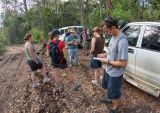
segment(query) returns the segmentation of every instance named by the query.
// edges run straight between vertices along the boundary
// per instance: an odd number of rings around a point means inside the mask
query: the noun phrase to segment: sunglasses
[[[104,19],[106,23],[113,23],[114,18],[111,16],[109,16]]]

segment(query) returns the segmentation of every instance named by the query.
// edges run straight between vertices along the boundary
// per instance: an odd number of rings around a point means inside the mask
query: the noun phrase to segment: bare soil
[[[109,108],[111,108],[111,105],[103,104],[99,102],[99,98],[105,94],[105,91],[101,88],[97,86],[91,84],[91,81],[95,73],[89,68],[89,57],[85,56],[79,49],[79,57],[81,65],[79,66],[75,66],[71,69],[77,81],[78,81],[82,84],[82,88],[78,92],[73,91],[71,85],[69,85],[66,78],[64,76],[65,92],[61,93],[56,90],[56,86],[53,73],[52,75],[52,69],[49,64],[48,59],[45,62],[45,64],[51,80],[49,83],[45,84],[42,83],[42,75],[39,73],[37,73],[37,79],[41,84],[39,88],[35,89],[31,89],[30,70],[28,66],[27,67],[25,56],[22,49],[22,45],[18,46],[14,46],[7,48],[7,52],[0,56],[0,113],[108,113]],[[156,98],[146,93],[124,81],[122,91],[122,101],[123,105],[121,109],[120,108],[120,113],[160,113],[160,98]]]

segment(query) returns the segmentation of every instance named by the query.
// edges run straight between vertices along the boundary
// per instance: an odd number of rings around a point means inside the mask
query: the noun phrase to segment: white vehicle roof
[[[160,22],[130,22],[132,23],[128,23],[128,25],[160,25]]]
[[[60,30],[63,29],[68,29],[70,27],[83,28],[85,27],[82,26],[70,26],[66,27],[60,28]]]

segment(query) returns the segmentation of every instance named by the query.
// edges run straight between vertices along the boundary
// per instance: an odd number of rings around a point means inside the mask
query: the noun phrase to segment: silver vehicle
[[[122,28],[122,32],[128,36],[129,48],[128,53],[129,51],[129,56],[128,65],[125,72],[124,79],[135,86],[154,96],[159,97],[160,95],[160,22],[134,22],[128,24],[124,27]],[[107,50],[107,47],[104,49]]]
[[[84,29],[84,27],[82,26],[67,26],[69,27],[64,27],[59,29],[59,31],[60,31],[62,35],[60,36],[60,40],[65,40],[65,33],[67,33],[69,28],[74,28],[75,29],[77,34],[79,35]]]

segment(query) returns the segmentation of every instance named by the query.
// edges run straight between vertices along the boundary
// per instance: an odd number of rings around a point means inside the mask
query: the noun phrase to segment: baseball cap
[[[60,35],[61,35],[60,31],[58,29],[54,29],[52,32],[53,36]]]

